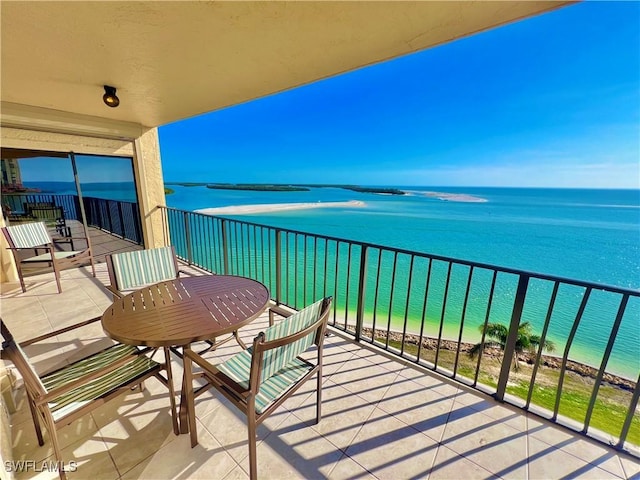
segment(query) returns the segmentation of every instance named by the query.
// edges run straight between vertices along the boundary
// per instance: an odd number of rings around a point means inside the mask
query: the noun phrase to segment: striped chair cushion
[[[157,368],[159,364],[145,355],[138,355],[136,347],[127,345],[118,344],[94,355],[74,363],[62,369],[42,377],[42,382],[47,391],[63,386],[76,379],[109,365],[123,357],[131,356],[131,361],[115,370],[53,399],[48,405],[55,421],[70,414],[96,399],[101,397],[113,391],[119,387]]]
[[[300,379],[314,367],[299,359],[295,358],[265,381],[261,383],[255,399],[256,412],[261,413]],[[217,366],[218,370],[228,376],[247,389],[249,388],[249,379],[251,364],[251,347]]]
[[[314,331],[308,335],[293,343],[285,345],[280,348],[265,351],[263,358],[262,381],[268,379],[274,375],[287,365],[296,357],[309,348],[313,342],[316,332]],[[321,311],[323,300],[321,299],[287,318],[279,322],[265,330],[265,340],[268,341],[288,336],[305,329],[317,321]]]
[[[258,395],[256,397],[256,410],[260,413],[282,394],[292,386],[313,367],[297,358],[296,357],[308,349],[313,342],[316,331],[313,331],[308,335],[293,343],[264,352],[262,374]],[[318,301],[266,330],[265,337],[267,341],[285,337],[307,328],[318,320],[323,300]],[[249,348],[217,366],[218,370],[234,380],[244,388],[249,389],[249,381],[253,349]]]
[[[112,259],[116,280],[118,290],[126,290],[162,281],[176,278],[177,273],[174,262],[173,251],[171,247],[161,247],[159,248],[121,253],[112,255]]]
[[[5,227],[16,248],[31,248],[48,244],[50,244],[52,241],[43,222],[33,222],[35,223],[20,224]]]

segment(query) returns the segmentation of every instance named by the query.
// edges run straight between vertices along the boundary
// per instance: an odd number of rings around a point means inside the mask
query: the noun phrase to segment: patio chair
[[[117,298],[121,298],[134,290],[159,282],[178,278],[181,272],[178,267],[174,246],[167,246],[151,249],[139,250],[107,255],[105,256],[110,283],[107,289]],[[211,350],[233,338],[239,338],[235,331],[233,336],[223,340],[206,340],[207,346],[201,353]],[[175,347],[170,349],[181,358],[183,354]]]
[[[41,221],[45,223],[47,227],[55,228],[56,233],[64,237],[71,237],[71,228],[67,225],[64,210],[61,206],[55,206],[53,207],[32,207],[30,211],[31,216],[37,221]],[[71,248],[73,251],[73,243],[71,240]]]
[[[28,401],[39,445],[44,445],[41,422],[43,422],[51,440],[61,479],[66,478],[60,444],[57,434],[57,429],[69,424],[113,398],[138,386],[142,389],[144,380],[153,376],[169,388],[171,410],[174,432],[178,434],[178,429],[169,353],[165,348],[165,364],[158,363],[147,355],[151,348],[139,349],[133,346],[116,344],[101,351],[46,374],[38,375],[29,360],[22,347],[71,331],[101,319],[95,318],[18,344],[5,324],[0,322],[2,338],[2,358],[11,361],[22,376]],[[163,369],[166,373],[166,378],[161,375]]]
[[[316,424],[321,420],[321,400],[323,349],[324,335],[331,304],[331,296],[318,301],[261,332],[254,340],[252,347],[217,365],[213,365],[190,349],[185,348],[185,381],[188,406],[188,417],[192,448],[198,444],[195,417],[195,398],[213,386],[247,416],[250,474],[251,480],[257,480],[256,430],[258,426],[306,381],[317,374],[316,401]],[[315,363],[299,356],[316,344]],[[204,377],[209,384],[194,391],[193,377]],[[202,372],[194,376],[192,362],[200,367]]]
[[[26,292],[22,267],[23,264],[47,263],[52,266],[59,294],[62,292],[60,280],[60,271],[81,266],[90,262],[93,276],[96,277],[94,262],[88,237],[74,237],[75,240],[82,239],[86,241],[87,246],[86,250],[77,250],[66,251],[57,249],[56,245],[50,236],[43,221],[2,227],[2,231],[13,254],[22,290]],[[34,256],[24,257],[24,252],[34,250]],[[44,253],[38,252],[44,249]]]
[[[105,255],[110,284],[107,288],[116,298],[121,298],[129,292],[147,285],[167,280],[177,279],[180,273],[174,247],[167,246],[156,248]]]

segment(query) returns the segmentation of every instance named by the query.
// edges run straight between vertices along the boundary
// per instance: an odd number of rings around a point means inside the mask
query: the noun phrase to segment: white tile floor
[[[260,479],[308,478],[357,479],[451,478],[456,479],[489,478],[541,479],[556,478],[640,478],[640,461],[609,448],[442,379],[353,344],[335,334],[326,339],[322,421],[314,426],[314,382],[309,382],[259,428],[258,467]],[[173,435],[166,387],[151,378],[144,392],[132,392],[114,400],[61,430],[64,461],[78,461],[78,468],[69,478],[114,479],[137,479],[194,478],[231,480],[248,478],[246,428],[243,418],[230,404],[212,390],[200,397],[196,404],[199,445],[191,449],[188,435]],[[107,280],[104,264],[99,264],[96,280],[84,269],[63,271],[63,293],[57,295],[52,273],[28,278],[28,292],[22,293],[16,285],[2,284],[1,316],[19,339],[25,339],[101,314],[112,300],[104,287]],[[84,330],[81,339],[71,333],[26,349],[40,372],[89,353],[106,340],[98,323]],[[54,460],[46,434],[44,447],[38,446],[22,388],[17,391],[20,409],[12,418],[13,454],[14,460]],[[266,324],[266,315],[241,331],[244,338],[250,341]],[[233,353],[238,348],[232,341],[210,356],[214,362]],[[54,473],[29,471],[18,474],[17,478],[57,478]],[[181,376],[181,365],[176,357],[173,373],[178,380]]]

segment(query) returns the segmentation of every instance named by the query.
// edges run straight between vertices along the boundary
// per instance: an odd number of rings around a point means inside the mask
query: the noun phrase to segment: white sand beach
[[[240,205],[212,208],[208,208],[195,210],[195,212],[210,215],[237,215],[263,213],[291,210],[297,210],[317,208],[348,207],[365,207],[365,202],[353,200],[352,201],[340,202],[291,203],[269,204]]]

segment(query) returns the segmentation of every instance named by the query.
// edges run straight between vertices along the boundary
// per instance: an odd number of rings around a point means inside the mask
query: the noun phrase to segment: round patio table
[[[236,331],[259,316],[266,308],[269,302],[269,291],[261,282],[245,277],[221,275],[204,275],[199,276],[179,278],[143,287],[115,301],[102,315],[102,327],[107,335],[118,342],[130,345],[164,348],[167,365],[168,381],[172,381],[169,354],[170,347],[184,347],[194,342],[209,340],[232,332],[241,347],[245,348]],[[183,376],[179,413],[180,425],[174,424],[175,433],[188,433],[188,426],[185,396],[187,387]]]
[[[219,275],[205,275],[201,276],[187,277],[162,282],[141,288],[117,300],[103,313],[102,324],[104,331],[116,341],[127,344],[155,347],[170,347],[185,346],[194,342],[212,339],[218,336],[233,332],[252,321],[264,311],[269,301],[269,291],[262,283],[246,277]]]

